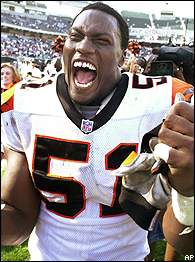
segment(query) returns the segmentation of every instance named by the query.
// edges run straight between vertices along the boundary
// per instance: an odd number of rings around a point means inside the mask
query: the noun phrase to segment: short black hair
[[[121,46],[122,50],[125,50],[127,48],[129,39],[129,29],[127,24],[121,15],[114,9],[108,5],[105,4],[101,2],[95,2],[97,3],[93,3],[86,6],[79,12],[73,20],[72,23],[73,24],[76,18],[84,11],[92,9],[98,10],[106,13],[111,15],[116,18],[116,19],[118,22],[121,35]]]

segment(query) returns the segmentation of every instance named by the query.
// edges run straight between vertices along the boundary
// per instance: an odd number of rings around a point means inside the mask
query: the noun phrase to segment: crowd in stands
[[[50,59],[53,57],[53,53],[51,49],[52,40],[47,39],[47,40],[42,39],[37,37],[38,38],[27,37],[16,35],[5,35],[7,36],[2,36],[1,41],[1,54],[2,56],[21,57],[30,57],[46,59]]]
[[[171,35],[175,35],[175,41],[180,42],[182,41],[183,31],[181,20],[178,16],[173,19],[157,19],[153,14],[152,18],[145,14],[140,15],[132,13],[129,17],[125,12],[123,16],[128,25],[130,30],[130,34],[131,38],[136,39],[140,42],[140,39],[145,39],[148,41],[158,40],[162,41],[166,41]],[[72,19],[68,17],[63,17],[51,15],[46,16],[46,15],[41,18],[33,17],[27,14],[11,13],[1,11],[1,21],[2,25],[7,24],[29,29],[34,30],[45,31],[53,33],[65,34],[68,32]],[[188,19],[188,31],[186,32],[186,36],[190,42],[193,37],[194,23],[193,19]]]
[[[26,27],[32,29],[58,33],[62,33],[63,34],[69,30],[71,20],[65,17],[59,17],[51,15],[49,15],[44,19],[38,19],[18,14],[1,13],[1,23],[12,24],[17,25],[15,26]]]

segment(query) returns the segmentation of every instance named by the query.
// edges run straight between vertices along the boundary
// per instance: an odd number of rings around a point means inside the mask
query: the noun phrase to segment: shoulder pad
[[[53,83],[53,79],[50,77],[37,78],[33,77],[29,77],[24,79],[22,84],[20,88],[23,89],[28,88],[26,87],[35,88],[39,88],[44,86],[49,85]]]

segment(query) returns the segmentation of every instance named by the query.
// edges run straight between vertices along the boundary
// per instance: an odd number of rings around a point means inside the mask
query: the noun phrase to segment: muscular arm
[[[165,238],[170,245],[174,247],[177,251],[185,255],[188,254],[188,255],[193,254],[194,250],[193,245],[194,247],[194,242],[193,238],[194,234],[194,230],[190,233],[181,235],[178,234],[181,232],[187,227],[179,223],[177,219],[175,218],[171,205],[169,205],[164,215],[163,220],[163,230]]]
[[[194,195],[194,106],[189,104],[185,102],[180,102],[172,107],[163,124],[159,132],[160,141],[172,147],[169,153],[169,157],[167,163],[169,165],[170,171],[168,175],[169,182],[172,187],[176,189],[181,195],[189,197]],[[163,231],[166,239],[168,243],[174,247],[178,252],[192,254],[193,250],[193,237],[194,231],[187,234],[179,235],[186,227],[186,225],[182,225],[176,218],[171,205],[169,205],[167,209],[163,218]]]
[[[185,196],[190,196],[194,195],[194,132],[194,106],[188,103],[184,102],[180,102],[172,106],[172,107],[160,129],[158,136],[161,142],[171,147],[171,149],[169,152],[169,157],[167,163],[170,169],[170,173],[168,174],[168,178],[171,186],[177,190],[181,194]]]
[[[38,191],[34,187],[28,167],[27,161],[25,155],[22,153],[16,152],[6,148],[6,153],[8,161],[7,174],[3,177],[1,185],[1,199],[5,205],[1,212],[1,245],[16,245],[20,244],[26,240],[29,236],[33,228],[36,223],[40,205],[40,197]]]

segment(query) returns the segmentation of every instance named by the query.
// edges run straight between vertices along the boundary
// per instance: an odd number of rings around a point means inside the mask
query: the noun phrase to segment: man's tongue
[[[75,77],[77,81],[81,84],[86,84],[94,80],[96,75],[95,73],[91,71],[87,71],[79,70],[78,72],[77,70]]]

